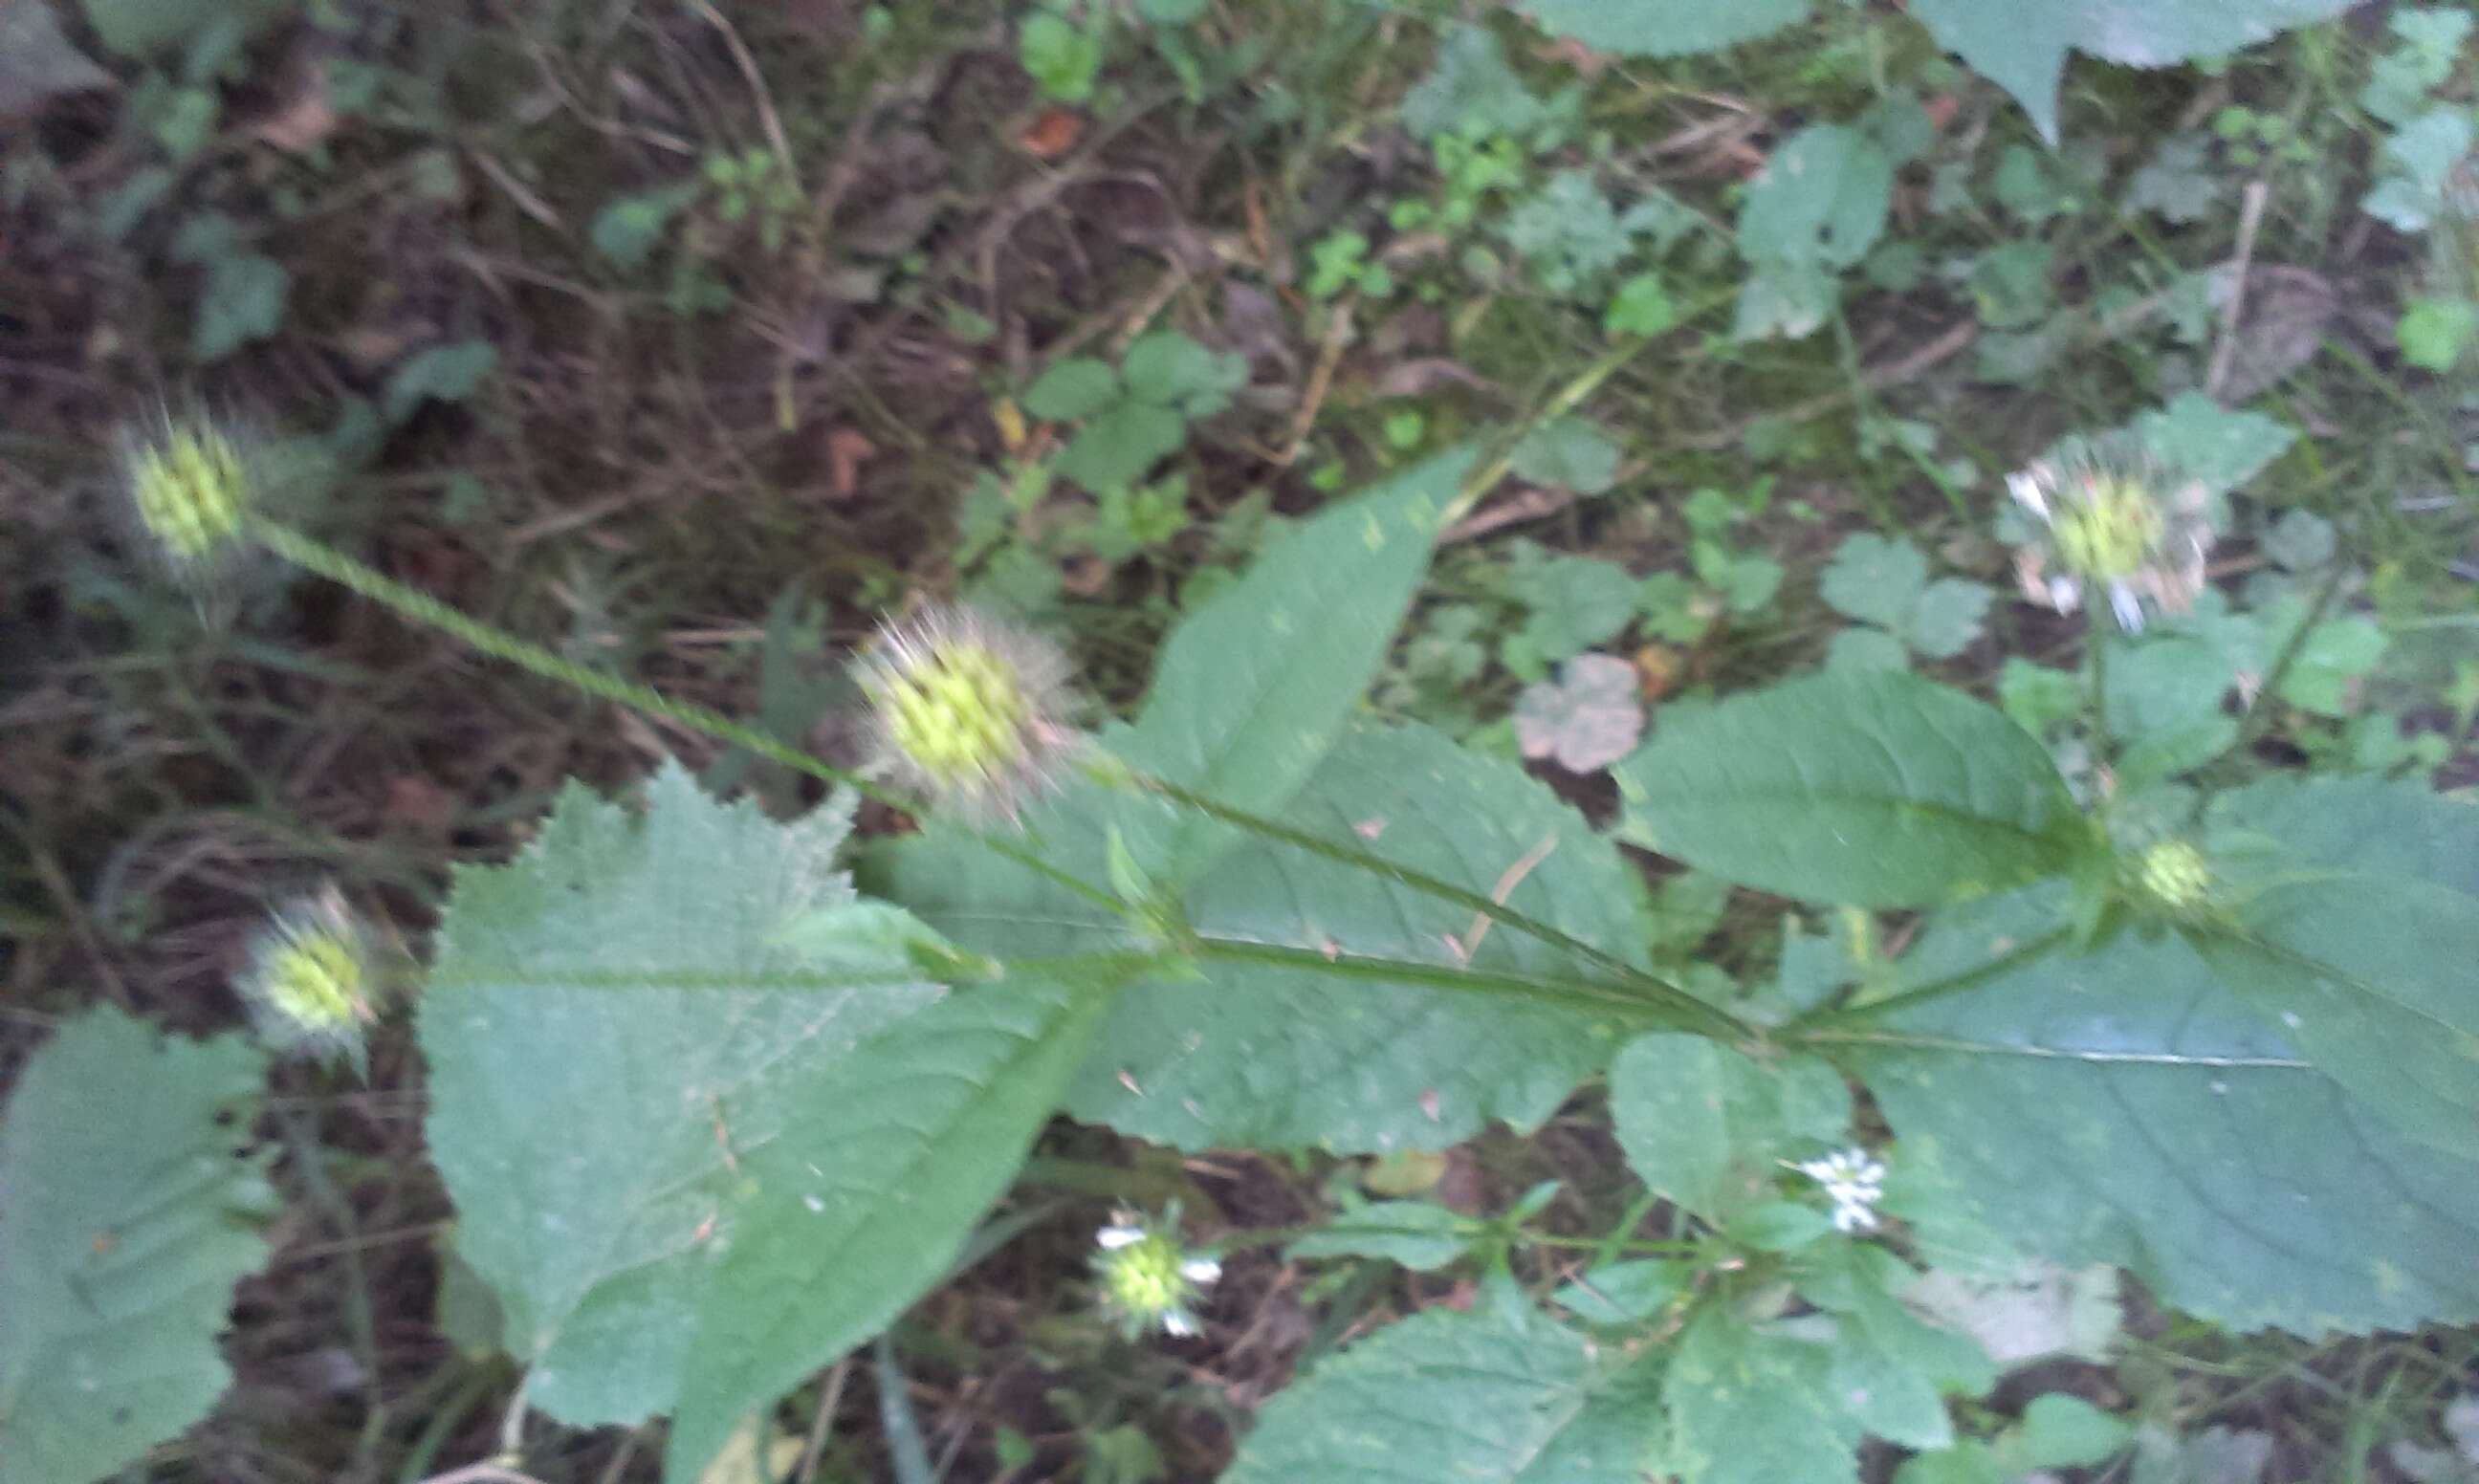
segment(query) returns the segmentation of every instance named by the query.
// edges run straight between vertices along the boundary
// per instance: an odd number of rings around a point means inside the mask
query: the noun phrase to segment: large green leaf
[[[1893,1164],[1922,1162],[1967,1197],[1979,1216],[2062,1263],[2117,1263],[2145,1279],[2166,1302],[2240,1329],[2278,1326],[2307,1335],[2479,1318],[2479,1165],[2406,1138],[2297,1053],[2272,1021],[2224,986],[2183,938],[2127,934],[2087,956],[2030,959],[1956,994],[1927,1000],[1837,1043],[1868,1083],[1898,1137]],[[2047,887],[1957,910],[1934,925],[1904,961],[1907,979],[1920,984],[2000,959],[2057,921],[2062,893]]]
[[[2479,1156],[2479,900],[2418,881],[2341,877],[2274,887],[2254,896],[2239,912],[2243,936],[2198,933],[2194,945],[2231,988],[2276,1017],[2301,1054],[2412,1137],[2466,1157]]]
[[[810,1372],[882,1329],[948,1270],[975,1223],[1011,1181],[1032,1139],[1053,1110],[1116,985],[1013,980],[960,991],[860,1043],[845,1069],[802,1090],[780,1139],[743,1162],[737,1230],[719,1264],[689,1355],[667,1455],[667,1478],[697,1479],[747,1414],[769,1403]]]
[[[853,984],[856,966],[779,940],[795,919],[854,898],[832,862],[847,825],[837,808],[789,828],[704,797],[685,771],[669,765],[651,781],[642,817],[572,786],[525,853],[507,867],[460,871],[438,935],[436,967],[421,1007],[420,1036],[430,1072],[429,1146],[459,1212],[459,1253],[497,1292],[507,1315],[510,1349],[532,1367],[527,1399],[571,1423],[632,1422],[672,1406],[716,1252],[737,1237],[746,1200],[745,1165],[776,1139],[821,1082],[851,1066],[856,1045],[936,998],[935,986],[904,981],[900,957],[871,983]]]
[[[243,1216],[272,1202],[255,1167],[232,1153],[244,1122],[231,1117],[260,1086],[261,1055],[233,1036],[198,1043],[160,1040],[144,1024],[104,1008],[67,1025],[25,1064],[0,1125],[0,1484],[76,1484],[110,1473],[205,1416],[230,1377],[216,1345],[235,1285],[267,1252]]]
[[[2269,39],[2283,29],[2335,16],[2351,8],[2358,0],[1910,0],[1909,13],[1929,28],[1939,42],[2004,88],[2023,105],[2044,136],[2054,140],[2057,133],[2057,95],[2068,51],[2077,49],[2111,62],[2151,68],[2231,52]]]
[[[1823,1339],[1772,1324],[1753,1324],[1725,1304],[1707,1305],[1682,1335],[1669,1368],[1664,1392],[1671,1426],[1665,1472],[1700,1484],[1850,1484],[1855,1475],[1855,1449],[1863,1429],[1843,1408],[1834,1374],[1835,1348]]]
[[[1206,961],[1199,978],[1155,980],[1122,997],[1070,1091],[1069,1112],[1137,1137],[1188,1148],[1238,1145],[1361,1150],[1442,1146],[1468,1137],[1493,1116],[1525,1127],[1543,1119],[1635,1029],[1623,1012],[1343,972],[1354,955],[1459,966],[1538,978],[1553,990],[1580,969],[1572,957],[1499,924],[1473,938],[1474,913],[1392,880],[1283,844],[1252,838],[1188,894],[1188,918],[1204,938],[1334,957],[1337,971],[1286,964]],[[1638,960],[1627,867],[1574,813],[1515,765],[1470,752],[1426,728],[1363,728],[1348,733],[1281,817],[1294,829],[1355,846],[1507,904],[1609,954]],[[922,836],[886,851],[879,888],[969,948],[993,955],[1079,952],[1121,942],[1117,918],[958,835]],[[1078,787],[1027,816],[1048,859],[1098,875],[1092,793]]]
[[[1762,36],[1807,16],[1810,0],[1741,0],[1722,6],[1707,0],[1530,0],[1523,8],[1550,34],[1569,37],[1597,49],[1653,56],[1686,55],[1713,50]]]
[[[1221,590],[1176,628],[1163,645],[1153,688],[1122,751],[1133,764],[1232,807],[1256,813],[1276,810],[1298,789],[1334,743],[1368,685],[1425,572],[1437,530],[1477,455],[1469,448],[1433,458],[1349,501],[1327,508],[1290,530],[1240,580]],[[1133,801],[1120,820],[1137,865],[1163,886],[1184,885],[1197,879],[1237,837],[1232,828],[1167,801]]]
[[[2041,746],[2002,713],[1955,690],[1897,672],[1827,673],[1723,703],[1670,725],[1613,770],[1626,802],[1625,829],[1630,838],[1742,884],[1811,900],[1877,907],[1918,906],[2016,883],[2066,869],[2088,837],[2062,782]]]
[[[2195,946],[2233,990],[2272,1017],[2305,1057],[2414,1137],[2465,1156],[2479,1156],[2479,985],[2470,966],[2479,962],[2479,810],[2448,803],[2417,783],[2334,780],[2266,783],[2235,792],[2215,802],[2212,843],[2237,898],[2238,935],[2199,932]]]
[[[1792,1056],[1768,1066],[1706,1037],[1679,1034],[1657,1034],[1635,1038],[1621,1052],[1610,1071],[1610,1110],[1629,1164],[1648,1187],[1710,1220],[1721,1222],[1773,1190],[1780,1160],[1807,1155],[1845,1135],[1853,1113],[1849,1090],[1835,1070],[1812,1057]]]
[[[1373,1479],[1465,1484],[1637,1484],[1649,1471],[1661,1418],[1653,1374],[1645,1364],[1599,1356],[1584,1338],[1560,1326],[1509,1286],[1493,1285],[1469,1313],[1432,1308],[1325,1360],[1265,1405],[1222,1484],[1366,1484]]]
[[[2051,140],[2057,136],[2057,94],[2067,54],[2076,49],[2120,64],[2151,67],[2227,53],[2269,39],[2283,29],[2335,16],[2352,8],[2355,0],[1909,0],[1908,13],[1928,27],[1938,41],[2010,92]],[[1703,0],[1531,0],[1525,7],[1552,34],[1570,36],[1593,47],[1656,57],[1709,51],[1769,33],[1809,15],[1810,0],[1750,0],[1725,6]]]

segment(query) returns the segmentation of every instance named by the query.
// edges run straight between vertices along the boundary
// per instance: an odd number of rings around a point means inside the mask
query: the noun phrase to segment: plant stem
[[[1558,982],[1495,972],[1337,952],[1333,957],[1314,949],[1200,935],[1190,945],[1200,959],[1263,965],[1334,977],[1418,984],[1434,988],[1512,996],[1600,1013],[1619,1013],[1644,1025],[1689,1032],[1735,1045],[1753,1042],[1760,1034],[1723,1011],[1681,994],[1684,1005],[1644,998],[1626,986],[1595,982]]]
[[[2070,939],[2073,930],[2061,925],[2023,941],[1983,963],[1865,1005],[1843,1010],[1827,1011],[1796,1017],[1776,1031],[1777,1036],[1787,1043],[1833,1038],[1836,1034],[1881,1020],[1892,1014],[1972,989],[2006,972],[2043,957]]]
[[[1721,1028],[1725,1038],[1738,1043],[1762,1039],[1755,1028],[1690,994],[1681,987],[1487,896],[1368,853],[1219,803],[1163,780],[1139,773],[1131,775],[1135,785],[1250,832],[1393,880],[1409,888],[1456,905],[1577,957],[1624,983],[1642,998],[1665,1006],[1705,1026]]]
[[[2110,620],[2096,600],[2101,594],[2085,593],[2086,632],[2086,658],[2091,760],[2095,780],[2104,781],[2104,786],[2094,788],[2095,802],[2105,796],[2105,782],[2109,777],[2112,745],[2108,702],[2107,658],[2108,648]]]
[[[1450,526],[1502,480],[1512,468],[1515,449],[1530,434],[1574,410],[1613,375],[1661,337],[1626,336],[1622,338],[1546,400],[1535,411],[1508,428],[1466,480],[1451,505],[1438,521],[1441,529]],[[1682,312],[1671,330],[1689,323],[1736,296],[1733,292],[1713,295]]]
[[[928,806],[858,775],[828,763],[708,707],[670,698],[652,687],[584,666],[476,619],[278,522],[255,515],[246,518],[250,536],[278,557],[345,587],[405,618],[447,633],[479,652],[599,698],[645,711],[740,747],[800,774],[853,790],[915,817],[927,817]],[[1117,913],[1129,910],[1112,893],[1051,866],[1037,856],[984,831],[981,839],[995,852]]]
[[[1757,1028],[1622,959],[1480,894],[1376,857],[1217,803],[1164,780],[1137,776],[1136,784],[1239,828],[1387,877],[1412,889],[1445,900],[1580,958],[1623,982],[1624,987],[1572,985],[1395,960],[1349,957],[1332,960],[1310,950],[1206,939],[1196,945],[1202,957],[1279,962],[1294,967],[1458,988],[1492,989],[1623,1011],[1741,1045],[1762,1040]],[[739,746],[806,776],[850,788],[907,812],[926,815],[923,806],[801,752],[707,707],[673,700],[651,687],[585,667],[477,620],[277,522],[251,516],[251,535],[280,558],[338,583],[411,620],[437,628],[483,652],[600,698],[647,711]],[[1138,908],[985,831],[979,839],[995,853],[1123,917]],[[1040,963],[1041,972],[1136,959],[1139,973],[1161,955],[1121,953]],[[1625,359],[1614,351],[1568,391],[1577,401]]]
[[[2346,580],[2350,570],[2338,559],[2296,628],[2288,635],[2262,682],[2239,717],[2237,738],[2227,755],[2242,756],[2271,725],[2277,704],[2277,694],[2302,654],[2313,629],[2324,621]]]

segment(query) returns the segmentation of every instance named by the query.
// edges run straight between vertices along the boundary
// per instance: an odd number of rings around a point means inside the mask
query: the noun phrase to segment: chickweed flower
[[[1796,1168],[1820,1184],[1833,1203],[1832,1223],[1837,1231],[1848,1233],[1875,1230],[1878,1219],[1873,1208],[1881,1197],[1885,1165],[1855,1146],[1817,1159],[1800,1163]]]
[[[240,448],[231,437],[201,418],[166,419],[152,440],[133,441],[124,455],[125,475],[138,518],[171,565],[186,575],[206,569],[242,540],[251,494],[249,475]]]
[[[2077,442],[2007,477],[2013,501],[2041,528],[2015,552],[2018,577],[2027,598],[2062,613],[2076,611],[2089,587],[2101,588],[2121,627],[2131,632],[2142,629],[2144,599],[2173,612],[2188,608],[2205,584],[2205,556],[2212,540],[2209,493],[2200,481],[2170,473],[2129,437]]]
[[[380,994],[380,965],[372,937],[332,886],[276,916],[252,944],[250,964],[236,985],[253,1013],[261,1036],[275,1050],[323,1060],[342,1058],[358,1067],[364,1062],[364,1029],[376,1017]]]
[[[1133,1339],[1152,1329],[1176,1337],[1192,1337],[1200,1332],[1192,1307],[1221,1275],[1221,1264],[1211,1256],[1189,1254],[1176,1236],[1172,1217],[1157,1228],[1137,1214],[1121,1212],[1096,1234],[1097,1253],[1092,1263],[1106,1302]]]
[[[1056,649],[1036,638],[964,609],[934,607],[908,621],[885,626],[858,667],[857,680],[874,715],[882,767],[940,804],[977,817],[1014,816],[1020,801],[1040,791],[1075,736],[1064,721],[1066,664]]]

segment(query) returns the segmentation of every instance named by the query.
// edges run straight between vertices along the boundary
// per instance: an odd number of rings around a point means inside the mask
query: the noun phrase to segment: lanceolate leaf
[[[1942,44],[2013,94],[2050,140],[2057,135],[2057,93],[2068,51],[2081,50],[2111,62],[2151,68],[2228,53],[2269,39],[2285,29],[2339,14],[2357,0],[1912,0],[1908,10]]]
[[[1124,750],[1130,762],[1221,804],[1253,813],[1276,810],[1299,788],[1331,747],[1367,687],[1425,571],[1436,533],[1476,454],[1465,448],[1429,460],[1351,500],[1326,509],[1290,531],[1238,582],[1221,591],[1173,631],[1163,647],[1155,683]],[[1231,828],[1167,802],[1150,801],[1125,810],[1122,824],[1138,865],[1161,885],[1184,885],[1197,879],[1238,838]]]
[[[1316,965],[1203,960],[1195,976],[1142,984],[1120,998],[1069,1092],[1069,1112],[1135,1136],[1188,1148],[1237,1145],[1360,1150],[1443,1146],[1468,1137],[1493,1116],[1525,1127],[1545,1117],[1641,1024],[1624,1004],[1538,1003],[1511,994],[1346,973],[1356,956],[1396,959],[1528,977],[1554,992],[1597,972],[1500,923],[1474,933],[1476,913],[1382,877],[1285,845],[1250,838],[1188,894],[1188,921],[1208,940],[1286,951]],[[1448,880],[1625,959],[1636,960],[1626,865],[1570,809],[1513,764],[1472,754],[1426,728],[1352,730],[1282,815],[1289,825]],[[1114,916],[958,836],[922,835],[885,851],[875,886],[968,949],[990,953],[1069,953],[1123,945],[1126,931]],[[1101,874],[1095,790],[1079,784],[1026,821],[1050,859],[1093,878]]]
[[[1509,1285],[1493,1285],[1470,1312],[1434,1309],[1401,1321],[1322,1362],[1265,1404],[1222,1484],[1366,1484],[1378,1480],[1426,1484],[1634,1484],[1648,1474],[1661,1422],[1655,1370],[1619,1356],[1598,1357],[1584,1338],[1558,1325]]]
[[[2066,57],[2075,49],[2120,64],[2153,67],[2224,54],[2269,39],[2282,30],[2339,14],[2357,0],[1912,0],[1907,9],[1940,42],[2014,95],[2048,138],[2057,137],[2057,94]],[[1807,16],[1809,0],[1751,0],[1725,6],[1694,0],[1531,0],[1525,7],[1546,30],[1597,48],[1657,56],[1694,54],[1759,37]]]
[[[27,1062],[0,1123],[0,1484],[77,1484],[111,1473],[204,1417],[230,1378],[215,1340],[224,1325],[234,1283],[266,1257],[243,1214],[273,1203],[255,1168],[232,1153],[246,1120],[226,1121],[258,1089],[262,1059],[237,1036],[197,1043],[160,1040],[147,1026],[106,1008],[69,1024]]]
[[[2415,782],[2284,780],[2232,792],[2215,802],[2211,841],[2236,899],[2237,934],[2198,932],[2195,944],[2232,991],[2262,1011],[2307,1059],[2414,1137],[2463,1156],[2479,1157],[2479,810],[2447,802]]]
[[[2000,712],[1957,691],[1896,672],[1824,674],[1726,702],[1657,730],[1649,743],[1613,769],[1626,802],[1625,828],[1630,838],[1745,885],[1818,901],[1878,907],[1916,906],[2018,883],[2066,869],[2088,839],[2071,800],[2042,747]]]
[[[742,1418],[883,1327],[946,1272],[977,1220],[1011,1181],[1032,1139],[1055,1107],[1116,985],[1107,983],[1068,985],[1020,979],[963,990],[862,1041],[844,1069],[796,1091],[779,1139],[743,1163],[736,1229],[708,1291],[688,1360],[667,1456],[667,1478],[690,1480],[721,1450]]]
[[[2241,1329],[2276,1326],[2306,1335],[2479,1318],[2479,1164],[2408,1139],[2299,1055],[2271,1021],[2225,987],[2182,938],[2127,934],[2092,955],[2032,959],[1955,994],[1928,1000],[1833,1044],[1865,1079],[1897,1135],[1893,1163],[1927,1162],[1972,1198],[1987,1220],[2063,1263],[2109,1262],[2134,1269],[2166,1303]],[[2058,892],[2041,890],[1979,905],[1934,926],[1904,962],[1917,984],[1998,960],[2057,921]]]
[[[2422,882],[2341,877],[2272,888],[2251,899],[2240,912],[2240,935],[2199,932],[2193,944],[2226,985],[2275,1018],[2305,1058],[2414,1138],[2465,1157],[2479,1157],[2479,900]]]
[[[784,828],[747,806],[717,805],[675,765],[652,779],[642,817],[572,787],[524,856],[505,867],[460,872],[439,934],[436,966],[422,1005],[421,1037],[430,1073],[429,1146],[459,1212],[458,1251],[500,1297],[512,1350],[532,1368],[527,1399],[571,1423],[633,1422],[672,1407],[716,1255],[737,1239],[746,1215],[747,1169],[824,1088],[856,1073],[855,1047],[936,1000],[897,944],[876,941],[882,971],[866,973],[870,941],[832,955],[788,942],[783,932],[854,896],[831,860],[846,827],[840,809]]]
[[[1735,4],[1716,5],[1703,0],[1530,0],[1523,8],[1551,35],[1570,37],[1591,48],[1654,56],[1686,55],[1717,49],[1759,37],[1807,16],[1810,0],[1739,0]]]

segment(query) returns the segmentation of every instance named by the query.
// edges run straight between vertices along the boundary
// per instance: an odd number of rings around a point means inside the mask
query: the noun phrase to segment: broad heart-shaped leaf
[[[1752,1324],[1723,1303],[1706,1306],[1682,1334],[1663,1385],[1671,1430],[1663,1473],[1702,1484],[1850,1484],[1855,1475],[1855,1450],[1863,1427],[1840,1406],[1841,1396],[1832,1386],[1835,1350],[1830,1344],[1776,1324]]]
[[[1800,679],[1720,704],[1657,729],[1649,744],[1612,769],[1624,796],[1627,837],[1741,884],[1815,901],[1873,907],[1917,906],[2032,880],[2067,868],[2089,839],[2062,781],[2042,747],[2002,713],[1960,692],[1901,673],[1844,671]]]
[[[1779,1160],[1808,1155],[1843,1136],[1851,1120],[1851,1094],[1837,1072],[1813,1057],[1794,1056],[1769,1066],[1704,1036],[1663,1033],[1637,1037],[1621,1052],[1609,1072],[1612,1117],[1630,1165],[1647,1186],[1718,1225],[1773,1190]]]
[[[1716,5],[1704,0],[1529,0],[1521,7],[1552,36],[1569,37],[1594,49],[1652,56],[1678,56],[1714,50],[1768,34],[1807,16],[1810,0],[1737,0],[1733,4]]]
[[[1848,268],[1864,257],[1882,232],[1890,201],[1894,166],[1881,145],[1857,128],[1821,123],[1801,129],[1775,149],[1745,195],[1736,229],[1739,250],[1751,262]]]
[[[1328,752],[1364,694],[1428,567],[1436,532],[1477,455],[1467,448],[1428,460],[1350,500],[1325,509],[1288,531],[1239,581],[1222,589],[1172,631],[1163,648],[1153,687],[1123,751],[1127,760],[1165,780],[1244,812],[1272,812],[1290,799]],[[1168,801],[1136,802],[1119,814],[1130,856],[1157,886],[1175,888],[1195,881],[1237,837],[1233,828]]]
[[[1054,1109],[1117,984],[1013,979],[959,991],[862,1042],[844,1070],[797,1090],[780,1138],[743,1161],[736,1224],[718,1265],[688,1358],[667,1454],[667,1478],[682,1484],[699,1477],[745,1417],[887,1324],[947,1271],[974,1223],[1011,1181],[1032,1139]]]
[[[2222,985],[2183,938],[2126,933],[2093,954],[2030,959],[1958,993],[1925,1001],[1863,1030],[1841,1031],[1840,1061],[1863,1076],[1898,1138],[1890,1164],[1924,1164],[1969,1197],[1981,1218],[2060,1263],[2108,1262],[2133,1269],[2167,1303],[2236,1328],[2352,1332],[2479,1319],[2479,1164],[2407,1139],[2298,1055],[2263,1015]],[[1944,914],[1903,961],[1907,980],[1920,985],[1995,961],[2060,920],[2062,891],[2044,886]]]
[[[2232,52],[2271,38],[2281,30],[2334,16],[2351,8],[2354,0],[1911,0],[1908,13],[1927,26],[1939,42],[2004,88],[2022,104],[2043,135],[2054,141],[2057,135],[2057,93],[2068,51],[2078,49],[2115,63],[2152,68]]]
[[[1547,1116],[1579,1082],[1603,1066],[1632,1025],[1622,1014],[1347,972],[1346,955],[1377,956],[1451,968],[1461,948],[1476,968],[1546,980],[1586,972],[1567,955],[1496,924],[1473,940],[1473,913],[1387,879],[1275,842],[1249,839],[1187,894],[1188,922],[1204,938],[1336,956],[1335,972],[1280,964],[1203,961],[1197,978],[1150,981],[1122,995],[1070,1090],[1068,1112],[1131,1135],[1186,1148],[1321,1146],[1340,1151],[1444,1147],[1495,1117],[1526,1127]],[[1348,733],[1281,817],[1286,823],[1489,895],[1621,959],[1638,959],[1627,866],[1574,812],[1513,764],[1467,751],[1430,729],[1365,727]],[[1003,956],[1075,953],[1124,943],[1116,916],[951,832],[906,839],[879,855],[873,885],[969,950]],[[1026,815],[1045,859],[1098,880],[1107,797],[1081,783]]]
[[[1897,631],[1904,629],[1928,583],[1928,561],[1909,540],[1859,532],[1846,538],[1820,577],[1820,597],[1837,612]]]
[[[847,827],[840,807],[786,828],[748,806],[714,803],[675,764],[651,780],[642,816],[571,786],[530,847],[508,866],[459,871],[438,935],[436,965],[421,1006],[420,1034],[430,1075],[429,1148],[458,1210],[458,1251],[499,1295],[512,1351],[530,1367],[528,1401],[570,1423],[633,1422],[672,1407],[717,1251],[736,1238],[745,1203],[745,1170],[820,1087],[850,1071],[855,1046],[935,999],[893,946],[876,982],[845,955],[826,966],[778,938],[787,926],[854,896],[831,859]]]
[[[2479,811],[2445,802],[2415,782],[2282,780],[2236,791],[2215,802],[2212,843],[2233,874],[2237,934],[2197,931],[2195,947],[2234,991],[2270,1017],[2308,1060],[2415,1138],[2466,1157],[2479,1157]]]
[[[0,1123],[0,1484],[78,1484],[109,1474],[204,1417],[230,1378],[217,1345],[236,1281],[265,1259],[266,1248],[242,1217],[273,1202],[255,1167],[232,1154],[246,1121],[222,1122],[259,1088],[262,1057],[235,1036],[203,1042],[162,1041],[142,1023],[103,1008],[68,1024],[26,1062]]]
[[[1555,1322],[1508,1284],[1494,1282],[1469,1313],[1432,1308],[1322,1361],[1263,1407],[1222,1484],[1635,1484],[1648,1474],[1661,1422],[1656,1372],[1645,1362],[1599,1356],[1590,1342]]]

